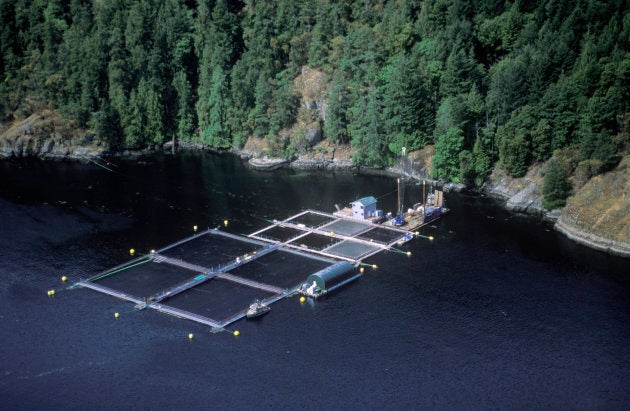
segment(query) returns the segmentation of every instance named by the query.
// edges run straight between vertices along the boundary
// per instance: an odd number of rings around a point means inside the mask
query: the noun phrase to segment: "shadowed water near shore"
[[[129,260],[129,247],[145,253],[192,234],[192,226],[215,227],[229,221],[224,230],[236,234],[253,232],[273,219],[281,219],[307,208],[329,211],[361,196],[374,194],[385,211],[396,207],[392,178],[336,173],[321,174],[283,170],[268,174],[247,169],[237,158],[204,153],[183,153],[174,157],[152,157],[139,161],[117,161],[111,172],[91,164],[9,160],[0,163],[0,322],[4,336],[0,362],[0,397],[7,408],[47,409],[65,407],[94,408],[260,408],[511,408],[590,408],[625,409],[630,403],[630,346],[630,280],[630,262],[579,246],[552,230],[547,223],[510,214],[483,197],[450,194],[447,199],[453,212],[421,233],[436,237],[433,242],[418,237],[406,246],[411,256],[387,252],[367,261],[380,267],[322,300],[300,304],[296,297],[281,301],[260,321],[242,321],[233,325],[242,335],[212,334],[206,327],[151,311],[135,312],[132,305],[88,290],[63,291],[62,274],[76,280]],[[410,184],[406,193],[414,203],[422,187]],[[45,294],[54,287],[54,298]]]

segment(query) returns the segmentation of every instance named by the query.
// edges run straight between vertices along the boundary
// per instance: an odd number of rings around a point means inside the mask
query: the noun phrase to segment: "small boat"
[[[271,310],[271,308],[263,303],[261,300],[255,300],[249,307],[246,313],[247,318],[252,318],[260,316],[264,314],[265,314]]]

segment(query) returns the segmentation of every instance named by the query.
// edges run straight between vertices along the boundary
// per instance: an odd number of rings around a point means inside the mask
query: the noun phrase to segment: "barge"
[[[443,191],[437,190],[425,196],[425,188],[426,184],[423,181],[423,192],[421,202],[415,203],[412,207],[403,212],[404,193],[404,189],[399,178],[398,180],[398,209],[395,215],[391,213],[384,214],[382,210],[377,208],[377,201],[375,197],[371,196],[361,198],[350,203],[350,207],[341,208],[337,206],[337,210],[332,215],[342,218],[361,220],[376,224],[400,228],[409,231],[414,231],[440,218],[450,211],[444,199]]]

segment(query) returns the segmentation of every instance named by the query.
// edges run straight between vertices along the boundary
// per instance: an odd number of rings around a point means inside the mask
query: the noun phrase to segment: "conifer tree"
[[[438,136],[435,145],[436,152],[432,164],[432,173],[433,177],[446,181],[460,182],[460,162],[459,153],[464,149],[464,136],[462,128],[452,127],[444,134]]]
[[[324,136],[330,141],[337,144],[343,144],[348,143],[347,124],[347,111],[349,107],[349,101],[345,83],[340,75],[336,74],[333,78],[329,87],[327,116],[324,125]]]
[[[201,138],[203,142],[215,148],[225,149],[230,147],[231,143],[228,126],[226,118],[227,114],[228,91],[226,77],[220,66],[215,68],[212,78],[212,87],[207,102],[199,106],[204,115],[200,117]]]
[[[566,199],[570,193],[571,189],[570,185],[567,180],[565,172],[560,162],[553,157],[549,162],[544,178],[543,195],[543,207],[549,210],[562,207],[566,204]]]

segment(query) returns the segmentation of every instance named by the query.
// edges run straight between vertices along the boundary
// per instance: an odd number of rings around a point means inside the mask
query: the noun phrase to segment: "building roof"
[[[358,203],[362,204],[364,207],[367,206],[378,203],[377,202],[377,200],[372,196],[367,196],[369,197],[364,197],[359,199],[352,202],[351,203],[352,205]]]

